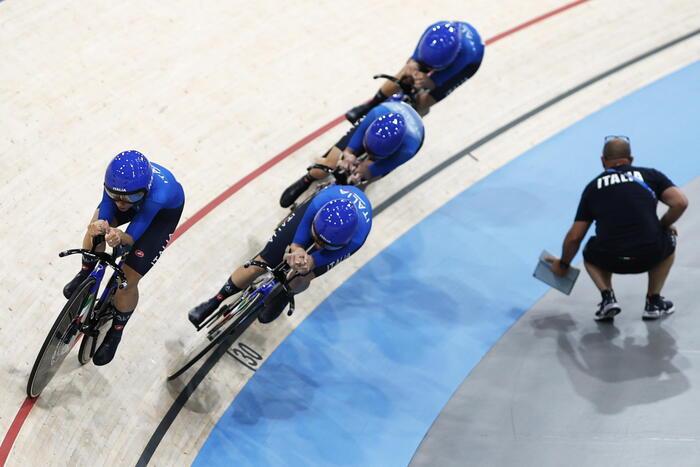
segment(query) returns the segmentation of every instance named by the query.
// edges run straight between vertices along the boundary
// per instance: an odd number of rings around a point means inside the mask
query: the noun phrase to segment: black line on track
[[[582,90],[628,67],[680,43],[700,34],[699,28],[618,65],[560,94],[520,116],[478,140],[441,163],[398,191],[376,207],[373,211],[375,217],[413,190],[473,151],[546,109]],[[146,467],[169,428],[190,397],[209,372],[233,343],[226,339],[206,360],[178,396],[150,438],[136,465],[138,467]]]
[[[228,350],[238,336],[235,333],[225,338],[205,361],[189,382],[185,386],[161,421],[148,442],[136,464],[137,467],[146,467],[163,438],[181,410],[185,405],[189,398],[215,365]]]

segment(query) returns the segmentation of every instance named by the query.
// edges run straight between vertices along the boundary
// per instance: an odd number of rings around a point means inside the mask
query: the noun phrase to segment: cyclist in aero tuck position
[[[424,128],[421,118],[411,106],[401,101],[388,101],[374,108],[358,126],[352,128],[323,156],[316,161],[318,165],[310,167],[307,173],[287,188],[281,196],[280,205],[285,208],[291,206],[310,186],[314,181],[326,177],[327,173],[316,166],[324,166],[330,169],[340,168],[350,175],[348,182],[355,185],[360,182],[373,180],[382,177],[409,160],[420,150],[424,139]],[[366,153],[367,158],[361,157]]]
[[[279,225],[263,249],[255,259],[264,262],[273,267],[285,260],[298,276],[288,283],[295,294],[306,289],[311,281],[325,273],[360,249],[370,232],[372,220],[372,208],[366,196],[358,187],[350,186],[330,185],[299,206]],[[237,268],[215,296],[197,306],[189,312],[189,319],[197,327],[219,307],[225,299],[243,290],[266,271],[255,266]],[[288,299],[286,295],[280,293],[260,314],[259,320],[264,323],[269,323],[278,317],[287,305]]]
[[[429,111],[430,107],[446,97],[459,86],[468,80],[479,70],[484,54],[484,44],[476,29],[466,22],[448,21],[438,21],[427,28],[421,37],[412,55],[395,78],[411,77],[415,88],[425,90],[416,96],[416,109],[421,116],[425,116]],[[398,84],[387,80],[371,100],[352,109],[346,113],[346,118],[353,124],[365,115],[373,108],[386,100],[399,90]]]
[[[105,365],[112,360],[122,336],[123,329],[137,306],[139,296],[138,283],[157,261],[168,243],[179,221],[184,205],[185,196],[183,189],[169,170],[155,163],[150,163],[144,155],[137,151],[131,150],[120,153],[110,162],[105,173],[103,197],[87,229],[83,242],[83,248],[91,249],[93,236],[104,235],[107,244],[111,247],[125,246],[130,249],[122,269],[127,279],[127,288],[117,290],[111,305],[115,311],[112,325],[107,332],[104,340],[92,358],[96,365]],[[81,271],[64,288],[64,297],[69,298],[73,292],[95,267],[96,260],[83,256]],[[130,221],[126,231],[115,228]],[[104,241],[95,250],[102,251],[106,249]]]

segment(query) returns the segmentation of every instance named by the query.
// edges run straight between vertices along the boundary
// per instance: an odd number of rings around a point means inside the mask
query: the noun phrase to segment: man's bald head
[[[603,160],[610,161],[625,159],[631,160],[631,149],[629,141],[619,138],[608,140],[604,145],[603,150]]]

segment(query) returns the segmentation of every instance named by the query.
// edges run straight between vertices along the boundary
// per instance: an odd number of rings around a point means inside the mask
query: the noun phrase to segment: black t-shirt
[[[664,190],[675,185],[664,174],[654,169],[624,165],[603,172],[590,182],[583,191],[576,215],[575,221],[596,222],[596,233],[601,247],[614,251],[623,252],[657,242],[662,232],[662,228],[656,212],[657,202]]]

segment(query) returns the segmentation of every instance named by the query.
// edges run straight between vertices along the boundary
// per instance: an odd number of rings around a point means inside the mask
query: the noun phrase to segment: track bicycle
[[[254,260],[244,263],[244,267],[256,266],[267,271],[254,281],[251,285],[241,292],[240,296],[231,303],[223,305],[215,312],[197,327],[197,331],[206,330],[203,338],[195,345],[193,349],[185,352],[184,359],[177,363],[167,377],[168,381],[172,381],[180,376],[214,348],[220,345],[231,346],[259,316],[265,307],[269,303],[280,294],[285,294],[289,303],[288,316],[292,315],[295,309],[294,295],[288,283],[296,276],[290,274],[290,266],[284,261],[273,269],[266,263]]]
[[[104,241],[104,236],[95,236],[92,249],[72,249],[60,252],[59,258],[77,254],[96,259],[97,263],[90,275],[77,287],[60,312],[43,343],[30,373],[26,391],[30,398],[38,397],[57,372],[68,354],[75,345],[81,339],[77,358],[81,364],[85,364],[91,360],[99,344],[104,337],[105,328],[111,323],[114,311],[110,304],[116,291],[127,286],[126,278],[121,268],[123,257],[129,249],[121,247],[115,248],[112,254],[95,251],[97,246]],[[111,268],[114,272],[97,300],[99,289],[107,268]]]

